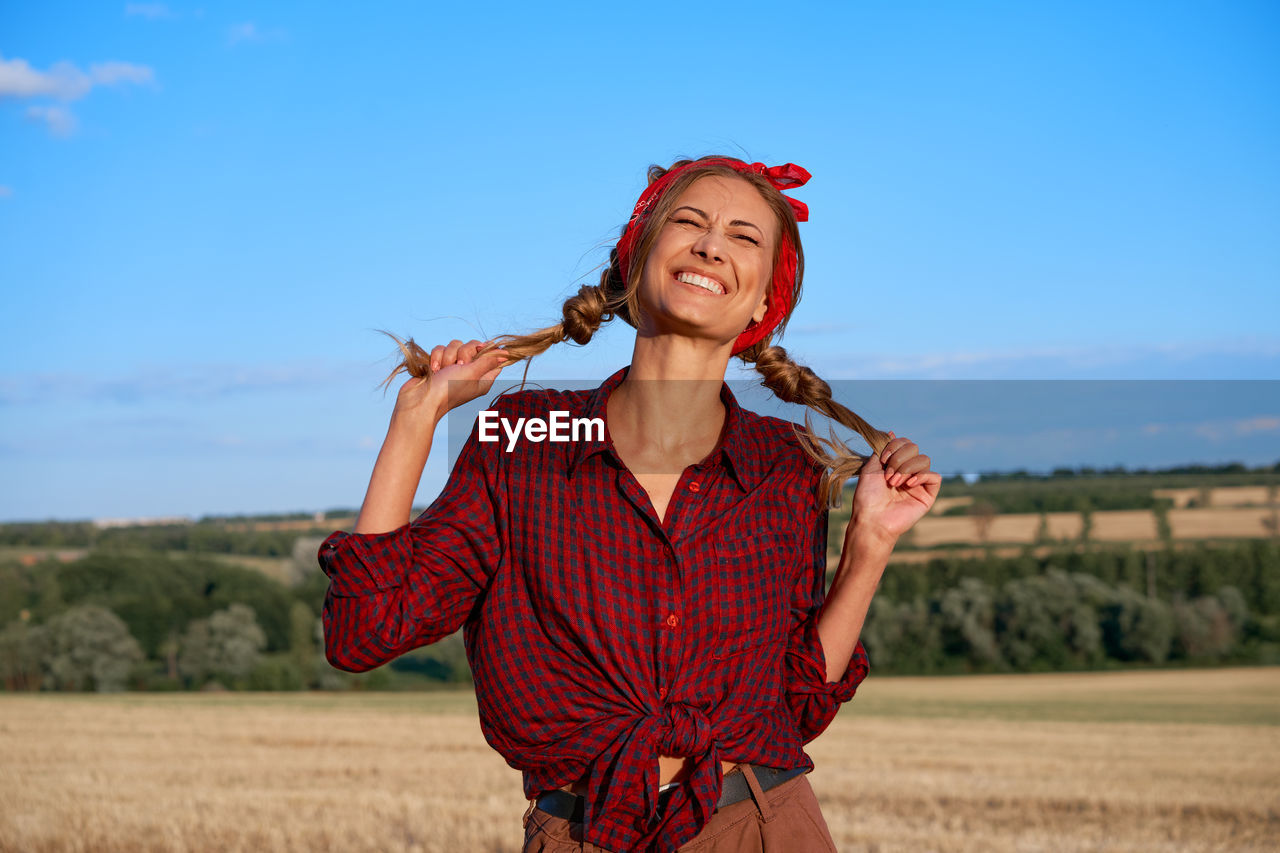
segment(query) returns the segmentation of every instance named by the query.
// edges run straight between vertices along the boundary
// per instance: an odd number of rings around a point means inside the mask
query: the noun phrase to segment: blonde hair
[[[720,156],[676,161],[669,169],[654,165],[647,170],[650,185],[672,169],[695,164],[672,180],[671,185],[659,196],[639,235],[626,281],[621,276],[616,245],[597,285],[585,285],[563,303],[560,323],[522,335],[502,335],[493,339],[480,354],[501,346],[517,360],[528,360],[563,341],[586,345],[603,323],[618,317],[634,327],[641,312],[637,295],[647,256],[677,199],[692,182],[712,174],[746,180],[756,188],[775,213],[780,229],[790,236],[797,255],[796,276],[791,302],[778,325],[767,337],[736,355],[762,375],[762,384],[784,402],[803,405],[857,432],[878,455],[890,439],[888,434],[873,427],[854,412],[833,399],[830,386],[808,367],[795,363],[783,348],[770,342],[781,335],[799,299],[803,274],[803,253],[795,215],[788,201],[766,178],[751,172],[739,172],[722,163],[708,163],[700,169],[696,164],[704,160],[725,160]],[[844,482],[857,474],[866,458],[854,452],[829,429],[827,438],[817,435],[806,411],[804,428],[795,428],[803,450],[825,470],[818,496],[827,506],[839,507]],[[429,354],[412,340],[390,335],[396,341],[403,359],[384,381],[388,385],[401,371],[418,378],[431,376]],[[783,242],[778,239],[775,253]]]

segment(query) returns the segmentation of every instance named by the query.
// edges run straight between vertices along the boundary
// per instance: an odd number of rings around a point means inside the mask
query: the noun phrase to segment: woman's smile
[[[684,271],[676,273],[675,277],[678,281],[716,295],[723,295],[727,292],[724,284],[712,277],[693,272]]]

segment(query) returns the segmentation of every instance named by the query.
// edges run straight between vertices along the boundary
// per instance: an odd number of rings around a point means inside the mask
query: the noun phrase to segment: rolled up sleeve
[[[322,612],[326,658],[336,668],[356,672],[371,670],[415,648],[435,642],[462,626],[501,560],[504,524],[498,471],[491,444],[480,444],[474,427],[440,495],[417,519],[392,531],[374,534],[334,532],[322,544],[317,555],[322,569],[330,580]]]
[[[846,671],[837,681],[826,682],[827,667],[825,655],[817,629],[817,623],[825,598],[826,553],[828,512],[824,510],[813,528],[806,570],[802,571],[793,589],[791,606],[793,621],[786,657],[785,687],[787,699],[805,743],[814,739],[828,727],[842,704],[850,700],[869,671],[869,661],[861,639],[857,642]]]

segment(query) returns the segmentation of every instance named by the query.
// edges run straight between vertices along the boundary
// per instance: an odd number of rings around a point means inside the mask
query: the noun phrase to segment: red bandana
[[[669,171],[645,189],[636,204],[631,217],[617,245],[618,260],[623,281],[627,279],[633,252],[649,210],[674,179],[686,170],[711,164],[727,166],[741,173],[749,172],[764,176],[778,190],[802,186],[812,177],[806,170],[793,164],[770,167],[758,162],[749,164],[731,158],[717,158],[697,161]],[[772,275],[772,291],[764,318],[758,323],[752,321],[735,342],[733,351],[735,355],[769,336],[791,308],[795,285],[797,253],[784,229],[778,260]],[[808,205],[785,195],[799,223],[808,220]]]

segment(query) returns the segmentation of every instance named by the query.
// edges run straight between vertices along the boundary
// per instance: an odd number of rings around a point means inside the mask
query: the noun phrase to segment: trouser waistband
[[[535,807],[553,816],[579,823],[585,819],[585,798],[560,790],[543,793],[537,799]],[[721,795],[716,807],[717,811],[753,796],[745,774],[739,767],[723,777]],[[794,768],[782,770],[755,765],[747,765],[753,772],[762,791],[767,791],[806,772],[804,768]],[[659,807],[664,807],[671,794],[677,789],[673,787],[659,793]]]

